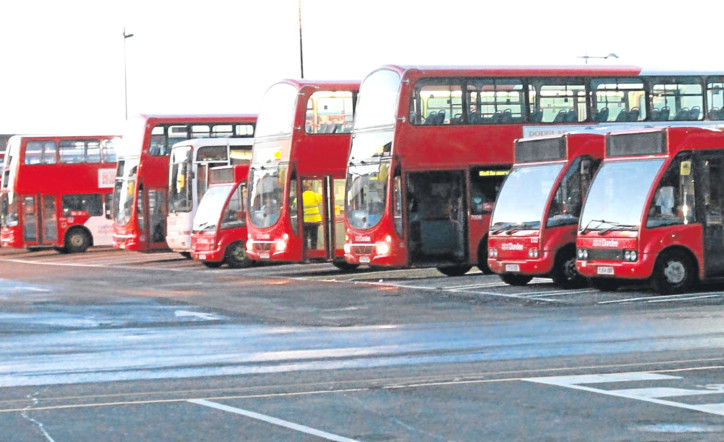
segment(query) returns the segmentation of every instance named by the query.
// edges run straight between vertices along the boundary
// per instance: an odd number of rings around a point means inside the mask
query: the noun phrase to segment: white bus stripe
[[[297,424],[269,416],[209,401],[201,399],[190,399],[188,402],[236,414],[263,421],[271,424],[280,426],[318,437],[334,441],[355,442],[355,440],[318,430],[302,425]]]

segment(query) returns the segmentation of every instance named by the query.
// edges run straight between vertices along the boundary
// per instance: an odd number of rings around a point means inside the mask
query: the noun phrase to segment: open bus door
[[[703,192],[704,211],[703,232],[705,274],[710,277],[724,274],[724,175],[724,152],[720,151],[701,153],[699,164],[702,175],[701,185]],[[685,180],[691,172],[682,161],[681,174],[681,186],[685,186]]]
[[[138,193],[137,208],[137,221],[140,235],[139,236],[145,244],[147,249],[154,250],[163,250],[169,248],[165,241],[166,227],[166,189],[147,189],[140,183]]]

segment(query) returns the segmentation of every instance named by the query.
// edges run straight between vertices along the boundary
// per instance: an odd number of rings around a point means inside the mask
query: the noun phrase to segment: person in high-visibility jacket
[[[304,183],[303,187],[304,191],[302,196],[303,204],[303,219],[304,239],[305,245],[311,249],[316,249],[318,240],[318,230],[322,220],[320,208],[322,201],[322,196],[318,193],[314,191],[310,183]]]

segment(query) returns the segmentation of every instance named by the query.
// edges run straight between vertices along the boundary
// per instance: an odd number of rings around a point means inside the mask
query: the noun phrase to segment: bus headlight
[[[286,250],[289,237],[287,233],[283,234],[282,238],[276,240],[275,243],[275,250],[278,252],[283,252]]]
[[[637,261],[637,251],[633,250],[624,250],[624,260],[629,262],[633,262]]]
[[[249,252],[253,251],[254,246],[254,242],[251,238],[251,235],[249,235],[249,237],[246,243],[246,248],[247,252]]]
[[[378,255],[385,255],[389,254],[390,250],[390,244],[392,239],[389,235],[385,238],[385,242],[377,242],[375,245],[375,253]]]
[[[344,249],[344,253],[346,254],[350,254],[351,252],[351,244],[347,243],[345,243],[343,247]]]
[[[539,250],[536,248],[532,248],[528,249],[528,257],[531,258],[538,258],[539,256]]]
[[[498,254],[498,252],[496,248],[489,248],[488,251],[488,257],[493,258],[497,258]]]
[[[588,258],[588,251],[585,249],[578,249],[577,252],[577,258],[580,260],[587,260]]]

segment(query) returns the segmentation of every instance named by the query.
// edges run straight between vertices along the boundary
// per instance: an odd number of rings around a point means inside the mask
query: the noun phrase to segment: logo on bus
[[[595,239],[593,242],[593,246],[596,247],[606,247],[611,248],[618,247],[620,243],[616,240],[599,239]]]
[[[98,188],[113,188],[115,181],[115,169],[98,169]]]
[[[355,242],[371,242],[371,237],[369,236],[355,236]]]
[[[525,248],[522,244],[510,243],[503,243],[501,247],[502,250],[507,251],[521,251]]]

